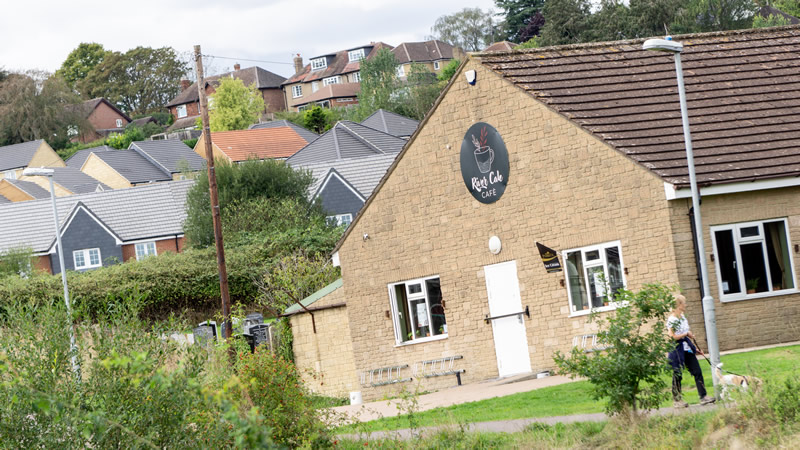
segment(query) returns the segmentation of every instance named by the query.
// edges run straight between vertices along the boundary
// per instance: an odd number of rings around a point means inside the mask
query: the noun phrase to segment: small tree
[[[493,11],[490,9],[485,12],[479,8],[464,8],[463,10],[449,15],[445,15],[438,18],[431,30],[433,34],[429,39],[437,39],[469,51],[480,51],[493,41],[494,31],[492,20]]]
[[[246,129],[252,124],[258,121],[258,117],[265,109],[265,104],[262,96],[254,84],[248,87],[239,79],[224,77],[220,81],[215,93],[211,97],[212,101],[209,102],[209,123],[212,132],[238,130]]]
[[[608,347],[602,351],[587,353],[582,349],[576,347],[567,355],[556,352],[554,359],[559,371],[573,377],[587,377],[593,386],[593,398],[598,399],[607,398],[606,412],[610,414],[635,413],[641,409],[656,409],[667,396],[667,374],[669,370],[665,355],[674,347],[665,331],[663,323],[674,305],[674,299],[669,288],[659,284],[646,285],[637,293],[626,290],[619,290],[615,299],[620,306],[606,318],[598,320],[594,311],[589,320],[597,320],[600,330],[597,334],[598,341]]]
[[[391,110],[392,96],[397,86],[396,72],[397,62],[393,53],[388,48],[380,48],[374,56],[368,59],[361,61],[360,66],[361,80],[360,85],[361,89],[358,96],[360,115],[366,117],[379,109]]]

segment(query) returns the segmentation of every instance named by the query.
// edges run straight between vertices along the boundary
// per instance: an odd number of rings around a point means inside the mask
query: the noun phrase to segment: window
[[[187,109],[186,105],[180,105],[176,107],[176,110],[177,118],[182,118],[187,116]]]
[[[314,81],[313,83],[312,81],[312,93],[314,93],[318,91],[319,87],[319,83],[318,81]]]
[[[330,108],[331,106],[330,101],[328,100],[323,100],[325,101],[317,102],[316,101],[316,105],[317,105],[324,108]]]
[[[17,179],[16,170],[8,170],[3,173],[3,178],[10,180],[14,180]]]
[[[312,71],[315,70],[323,69],[327,67],[327,62],[325,57],[321,57],[323,58],[319,58],[313,59],[311,61],[311,65]]]
[[[620,241],[577,249],[567,250],[564,254],[571,312],[575,313],[594,308],[614,308],[614,296],[625,284]]]
[[[404,70],[404,66],[402,65],[398,65],[396,68],[396,75],[397,77],[401,77],[405,76]]]
[[[359,82],[361,81],[361,77],[360,72],[354,72],[352,75],[352,82]]]
[[[323,79],[323,86],[327,86],[333,84],[339,84],[340,82],[340,76],[333,76],[335,77],[330,77]]]
[[[74,268],[77,270],[83,270],[102,266],[100,251],[98,248],[78,250],[73,252]]]
[[[442,298],[439,276],[408,281],[389,285],[389,291],[397,344],[416,341],[434,337],[447,335],[447,325],[445,315],[445,303]]]
[[[297,98],[302,97],[302,85],[294,85],[296,86],[292,86],[292,92],[293,98]]]
[[[794,272],[786,219],[752,222],[711,227],[717,275],[721,300],[738,300],[765,295],[775,291],[795,289]]]
[[[365,58],[365,52],[363,48],[355,50],[352,50],[348,52],[348,56],[349,62],[354,62],[359,61]]]
[[[123,120],[121,119],[116,119],[116,126],[117,128],[121,128],[123,125]]]
[[[440,68],[440,63],[439,61],[435,61],[433,64],[434,70],[439,70]]]
[[[352,221],[352,214],[342,214],[338,215],[328,216],[327,217],[328,222],[334,224],[338,226],[343,225],[349,225]]]
[[[135,249],[136,257],[137,261],[145,258],[151,255],[157,255],[156,249],[155,242],[147,242],[145,243],[139,243],[135,244]]]

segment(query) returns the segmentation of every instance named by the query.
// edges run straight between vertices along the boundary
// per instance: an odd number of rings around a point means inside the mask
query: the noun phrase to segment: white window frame
[[[439,70],[440,68],[440,62],[435,60],[433,64],[434,70]]]
[[[364,48],[359,48],[361,49],[352,50],[348,52],[348,56],[349,62],[357,62],[363,60],[365,57],[365,52]]]
[[[710,227],[710,234],[713,247],[713,253],[719,299],[724,302],[747,300],[798,293],[797,282],[789,224],[787,218],[775,218],[756,221],[735,223]],[[750,243],[761,243],[762,255],[766,256],[766,241],[764,224],[782,221],[786,237],[787,249],[793,287],[779,290],[773,290],[773,282],[769,265],[769,260],[764,260],[767,279],[767,291],[750,294],[747,293],[746,280],[744,274],[740,245]],[[722,276],[720,269],[720,259],[717,245],[716,232],[732,230],[734,249],[741,292],[729,294],[724,294]],[[758,226],[759,236],[741,238],[740,229]]]
[[[361,79],[360,71],[358,71],[353,73],[351,78],[353,82],[360,83]]]
[[[85,270],[100,267],[102,267],[102,260],[101,253],[99,248],[90,248],[86,249],[77,250],[73,251],[73,263],[75,270]],[[92,252],[96,251],[97,257],[97,263],[92,263]],[[79,254],[84,264],[82,265],[78,265],[78,258]]]
[[[396,68],[396,76],[399,77],[404,77],[405,75],[404,66],[401,64],[399,64]]]
[[[608,281],[608,264],[606,252],[606,248],[617,247],[620,261],[620,274],[622,278],[622,287],[624,290],[627,286],[627,282],[621,241],[617,240],[583,247],[574,248],[562,251],[562,262],[564,270],[565,282],[568,294],[568,303],[570,311],[570,316],[578,316],[590,314],[592,311],[599,312],[614,310],[620,305],[610,298],[607,306],[595,307],[591,307],[591,299],[589,299],[589,309],[577,310],[574,305],[572,288],[569,280],[568,255],[575,252],[581,252],[581,257],[583,274],[587,296],[591,291],[588,278],[586,272],[587,268],[602,267],[607,283]],[[599,251],[600,257],[598,260],[586,261],[586,252]]]
[[[432,329],[433,320],[431,312],[430,299],[428,295],[426,281],[435,279],[439,280],[440,291],[441,289],[441,279],[439,275],[434,275],[425,277],[404,281],[387,284],[390,301],[390,305],[395,336],[396,346],[402,346],[444,339],[448,338],[448,331],[446,322],[443,326],[443,331],[439,334],[430,333],[430,336],[417,336],[415,332],[411,332],[405,341],[400,334],[402,333],[399,321],[399,313],[397,309],[397,301],[395,287],[399,285],[405,285],[406,300],[408,311],[413,311],[412,302],[418,301],[424,298],[428,323],[428,330]],[[421,284],[422,289],[420,293],[410,293],[409,285]],[[444,309],[444,295],[442,298],[442,306]],[[409,318],[409,323],[413,325],[413,320]]]
[[[333,84],[340,84],[341,82],[341,77],[337,75],[337,76],[328,77],[323,79],[322,81],[323,83],[323,87],[326,86]]]
[[[177,118],[182,118],[187,117],[188,113],[187,112],[187,106],[185,105],[178,105],[176,108],[176,112]]]
[[[331,107],[331,103],[330,100],[322,100],[324,101],[316,102],[316,106],[317,105],[324,108],[329,108]]]
[[[10,170],[8,170],[4,172],[3,171],[4,177],[2,178],[9,180],[15,180],[17,179],[16,170],[14,169]]]
[[[318,91],[319,87],[319,83],[318,81],[314,81],[311,86],[312,90],[312,93],[314,93]]]
[[[349,226],[350,223],[352,223],[353,218],[352,214],[349,213],[345,214],[339,214],[325,217],[330,223],[335,223],[336,226],[347,225]]]
[[[155,241],[151,241],[147,242],[137,243],[136,242],[135,247],[136,260],[139,261],[147,257],[152,256],[157,256],[157,250]]]
[[[327,59],[326,57],[323,57],[319,58],[311,59],[310,64],[311,62],[311,70],[314,71],[323,69],[327,68]]]
[[[116,126],[117,128],[121,128],[123,125],[123,120],[121,119],[116,119]]]
[[[303,96],[302,89],[302,85],[296,85],[292,86],[292,97],[295,98],[299,98]]]

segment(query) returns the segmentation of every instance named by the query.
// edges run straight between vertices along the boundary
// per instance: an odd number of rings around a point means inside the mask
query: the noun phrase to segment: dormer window
[[[319,58],[311,59],[311,66],[312,70],[318,70],[323,69],[327,67],[327,61],[325,57],[323,57]]]
[[[365,58],[365,52],[363,48],[360,49],[352,50],[348,52],[349,63],[350,62],[356,62],[361,60]]]

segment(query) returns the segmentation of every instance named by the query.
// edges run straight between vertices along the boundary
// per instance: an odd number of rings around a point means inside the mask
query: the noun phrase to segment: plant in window
[[[746,280],[746,286],[748,295],[749,294],[755,293],[758,287],[759,282],[760,278],[752,278]]]

